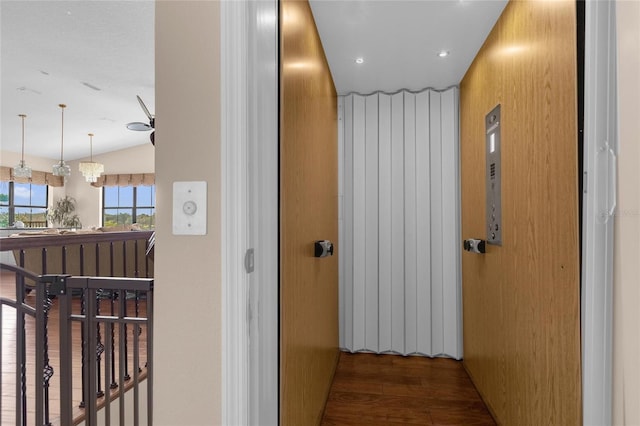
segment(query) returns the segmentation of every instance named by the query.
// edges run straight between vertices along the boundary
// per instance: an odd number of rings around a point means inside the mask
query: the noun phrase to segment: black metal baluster
[[[140,317],[140,311],[139,307],[140,303],[140,292],[136,290],[134,293],[135,295],[135,317],[138,318]],[[138,338],[142,333],[142,327],[138,327]],[[138,372],[142,372],[142,368],[138,365]]]
[[[113,323],[110,323],[111,345],[111,380],[110,389],[115,389],[119,386],[116,379],[115,358],[115,328]],[[117,291],[113,290],[111,292],[110,304],[111,302],[111,317],[115,316],[115,303],[118,293]]]
[[[27,426],[27,396],[26,373],[26,316],[22,306],[25,302],[25,294],[24,277],[21,276],[22,284],[16,294],[21,303],[21,307],[19,311],[17,326],[20,327],[18,331],[20,335],[18,345],[20,352],[20,394],[22,398],[21,405],[22,413],[21,411],[22,426]]]
[[[103,344],[101,340],[101,333],[100,322],[96,322],[96,330],[97,334],[96,343],[96,353],[97,359],[96,363],[97,381],[97,388],[96,397],[100,398],[104,396],[104,392],[102,388],[102,376],[101,363],[102,355],[105,349]],[[98,290],[95,300],[96,304],[96,316],[100,316],[100,301],[101,295],[103,290]]]
[[[129,381],[131,378],[128,371],[128,329],[126,321],[123,328],[124,334],[124,357],[125,361],[124,370],[124,375],[125,381]],[[122,304],[123,308],[122,317],[127,317],[127,295],[128,291],[124,290],[121,295],[123,298]],[[119,349],[122,350],[122,348]]]
[[[81,337],[82,344],[81,347],[81,361],[82,369],[81,367],[82,385],[82,399],[79,405],[80,408],[86,408],[86,403],[85,398],[88,397],[85,393],[86,386],[84,386],[86,377],[85,374],[86,353],[85,348],[86,342],[86,338],[85,321],[81,321],[80,325]],[[87,316],[86,307],[86,302],[87,290],[84,288],[80,290],[81,296],[81,316]]]
[[[124,371],[125,373],[124,377],[126,381],[130,380],[130,376],[128,372],[128,328],[126,322],[124,325],[124,340],[125,344],[124,349],[124,357],[126,361],[124,367]],[[122,292],[121,297],[124,297],[123,304],[124,309],[122,314],[123,318],[127,316],[127,292],[126,290]],[[123,268],[124,276],[126,276],[126,241],[123,241],[122,250],[123,248]],[[119,349],[122,350],[122,348]]]
[[[54,370],[50,363],[48,351],[48,324],[49,312],[53,304],[50,296],[47,291],[43,306],[44,316],[43,329],[44,327],[44,368],[43,375],[44,397],[44,404],[45,426],[51,426],[52,424],[49,420],[49,388],[50,380],[54,374]],[[46,291],[44,286],[42,289]]]

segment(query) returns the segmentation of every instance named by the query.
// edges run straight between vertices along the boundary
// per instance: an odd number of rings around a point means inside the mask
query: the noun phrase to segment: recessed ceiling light
[[[448,51],[443,50],[438,53],[439,58],[440,57],[443,58],[449,56],[450,52]]]
[[[364,63],[364,59],[361,57],[359,57],[355,59],[355,63],[358,64],[362,64]]]

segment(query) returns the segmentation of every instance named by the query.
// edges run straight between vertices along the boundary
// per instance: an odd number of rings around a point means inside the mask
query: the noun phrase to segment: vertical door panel
[[[416,124],[415,105],[415,94],[405,92],[404,97],[404,203],[405,266],[405,353],[416,353],[417,345],[417,302],[416,279],[417,264],[416,251],[417,247],[416,224],[416,149],[415,128]]]
[[[379,346],[380,351],[391,351],[392,347],[391,342],[392,282],[391,259],[392,261],[391,206],[391,105],[389,95],[379,95],[379,172],[378,176],[379,180],[379,235]]]
[[[378,350],[378,236],[378,99],[378,93],[365,97],[365,158],[366,194],[364,222],[365,226],[365,263],[366,267],[365,276],[366,280],[365,285],[365,344],[362,348],[369,348],[374,351]]]
[[[343,214],[344,220],[344,248],[339,252],[343,259],[344,275],[345,282],[353,283],[353,136],[353,94],[344,98],[343,106],[344,108],[344,133],[349,136],[344,138],[344,210]],[[353,286],[343,286],[344,302],[345,307],[344,324],[345,334],[341,338],[345,347],[352,348],[354,343],[353,338],[354,323],[353,320],[353,305],[354,301],[353,292]]]
[[[404,173],[403,169],[404,157],[404,93],[399,93],[391,96],[391,183],[392,187],[391,194],[392,205],[391,210],[391,239],[392,279],[391,283],[392,289],[391,299],[392,305],[392,350],[401,353],[405,353],[404,328],[404,231]]]
[[[443,225],[443,214],[442,205],[443,201],[442,178],[443,161],[442,156],[441,109],[441,93],[430,92],[430,154],[431,176],[431,236],[434,241],[442,241]],[[432,338],[432,352],[437,353],[444,353],[443,316],[443,254],[441,249],[432,251],[431,264],[431,278]]]
[[[416,163],[416,218],[417,244],[416,251],[417,259],[416,286],[416,298],[418,307],[417,314],[417,352],[425,354],[432,354],[431,343],[431,323],[432,319],[431,298],[431,251],[432,243],[430,225],[430,196],[431,192],[430,183],[430,175],[429,130],[430,126],[429,101],[429,90],[416,95],[416,153],[415,157]]]
[[[462,337],[459,332],[461,325],[461,304],[460,237],[458,224],[460,220],[459,164],[459,146],[448,141],[458,141],[458,127],[459,123],[458,110],[458,97],[457,88],[441,94],[442,115],[441,119],[442,145],[442,164],[450,165],[442,169],[442,185],[443,191],[442,212],[442,224],[443,242],[442,246],[443,260],[443,294],[442,307],[456,307],[456,309],[443,309],[443,352],[459,357],[462,357]]]
[[[365,117],[364,98],[360,96],[353,96],[352,100],[353,104],[353,211],[354,218],[353,223],[353,298],[354,348],[365,349],[365,327],[366,289],[365,285],[366,275],[366,262],[365,253],[366,247],[365,222],[364,218],[366,213],[366,168],[365,145]]]

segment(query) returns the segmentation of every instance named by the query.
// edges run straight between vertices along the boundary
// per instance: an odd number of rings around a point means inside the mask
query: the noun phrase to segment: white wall
[[[101,226],[101,210],[102,206],[101,189],[94,187],[87,183],[78,168],[79,161],[88,161],[89,158],[67,161],[71,169],[71,175],[67,180],[64,187],[50,187],[48,205],[52,205],[57,200],[67,195],[77,199],[77,213],[84,228],[92,226]],[[105,174],[132,173],[153,173],[155,169],[155,151],[152,143],[99,155],[94,155],[93,160],[105,164]],[[25,155],[25,162],[34,170],[50,172],[53,165],[59,160]],[[0,166],[14,167],[20,160],[21,153],[1,151]]]
[[[618,172],[618,206],[615,225],[614,268],[614,346],[613,419],[615,425],[640,425],[640,242],[640,197],[638,171],[640,164],[640,121],[637,116],[640,108],[640,1],[617,1],[618,87],[619,141]]]
[[[221,364],[221,268],[220,115],[220,3],[212,1],[157,1],[156,6],[156,182],[157,208],[155,266],[154,356],[155,370],[154,389],[154,425],[212,425],[221,423]],[[208,190],[207,217],[207,236],[181,236],[172,234],[172,186],[174,181],[206,181]]]
[[[90,160],[86,158],[68,162],[71,168],[71,175],[66,184],[66,194],[74,197],[77,201],[77,213],[84,228],[95,226],[101,226],[102,192],[101,188],[97,188],[86,182],[78,168],[79,162]],[[153,173],[155,169],[155,149],[151,143],[94,156],[94,161],[103,163],[105,168],[104,174]]]

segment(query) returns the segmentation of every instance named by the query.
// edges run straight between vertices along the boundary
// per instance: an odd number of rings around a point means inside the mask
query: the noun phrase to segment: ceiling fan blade
[[[147,131],[152,130],[152,128],[149,124],[140,122],[131,122],[126,125],[127,129],[135,131]]]
[[[144,103],[140,97],[141,96],[136,95],[137,98],[143,110],[150,121],[153,120],[153,116],[149,111]]]

